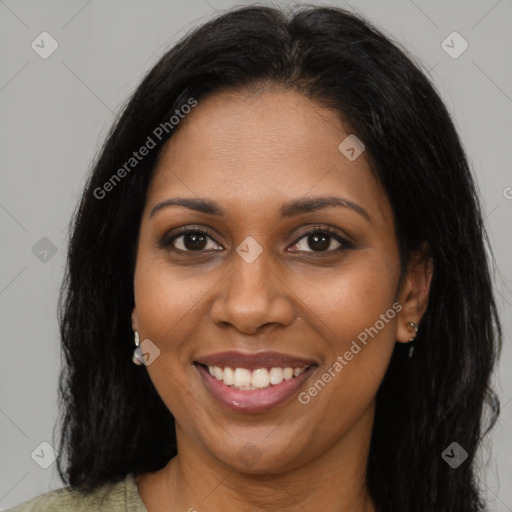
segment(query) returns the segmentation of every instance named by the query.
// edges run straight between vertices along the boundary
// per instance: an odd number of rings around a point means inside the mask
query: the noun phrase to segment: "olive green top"
[[[108,483],[99,488],[91,494],[84,495],[68,487],[57,489],[38,496],[7,510],[6,512],[110,512],[148,512],[139,493],[135,479],[135,475],[129,473],[124,480],[114,484]]]

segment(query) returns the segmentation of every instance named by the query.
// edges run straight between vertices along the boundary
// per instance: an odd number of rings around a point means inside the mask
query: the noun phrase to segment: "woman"
[[[191,511],[305,510],[375,512],[485,511],[476,480],[475,454],[483,436],[495,421],[499,406],[488,384],[502,342],[486,252],[486,236],[475,184],[454,125],[433,86],[402,49],[360,17],[337,8],[304,7],[289,16],[268,7],[238,8],[200,27],[171,49],[146,76],[111,132],[96,163],[74,219],[59,315],[66,365],[61,377],[63,413],[58,469],[67,486],[17,506],[12,511],[74,510]],[[482,411],[487,401],[495,412],[488,426],[483,423]]]

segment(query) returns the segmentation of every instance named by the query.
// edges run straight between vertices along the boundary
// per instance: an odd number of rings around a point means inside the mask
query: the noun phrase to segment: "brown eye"
[[[326,252],[333,252],[344,249],[351,248],[352,244],[350,243],[335,231],[328,228],[316,228],[303,235],[294,245],[295,248],[299,248],[299,251],[305,252],[315,252],[319,253]],[[334,240],[338,245],[333,248],[332,243]],[[300,249],[300,245],[302,242],[304,249]],[[311,251],[307,251],[307,247],[311,249]]]
[[[163,242],[162,246],[171,250],[186,252],[198,252],[210,250],[222,250],[215,247],[219,247],[206,231],[198,229],[185,229],[174,235]],[[208,247],[208,243],[210,240],[213,244],[213,246]]]

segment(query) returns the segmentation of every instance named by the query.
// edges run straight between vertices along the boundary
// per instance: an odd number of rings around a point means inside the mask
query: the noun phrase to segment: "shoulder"
[[[87,495],[68,487],[57,489],[38,496],[22,503],[6,511],[7,512],[98,512],[106,511],[111,512],[147,512],[138,491],[134,475],[128,474],[125,479],[116,483],[107,483]]]

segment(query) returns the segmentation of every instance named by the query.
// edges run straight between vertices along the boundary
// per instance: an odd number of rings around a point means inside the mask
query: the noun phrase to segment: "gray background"
[[[224,0],[150,1],[0,1],[0,48],[1,170],[0,207],[1,239],[0,292],[2,356],[0,360],[0,511],[34,496],[62,486],[54,464],[43,470],[35,461],[50,463],[51,449],[39,445],[45,441],[52,444],[52,431],[57,415],[57,379],[59,368],[59,344],[56,303],[65,262],[66,229],[91,163],[119,109],[146,72],[172,43],[192,28],[231,6],[253,3]],[[512,176],[510,171],[512,123],[512,30],[512,4],[511,0],[468,2],[394,0],[390,2],[368,0],[356,2],[321,2],[355,9],[407,48],[430,74],[453,116],[479,182],[490,237],[497,263],[496,286],[504,327],[504,353],[494,380],[504,409],[498,424],[479,455],[491,510],[512,511],[512,467],[512,374],[505,371],[512,366],[511,336],[511,260]],[[457,58],[450,57],[440,44],[455,30],[469,43],[468,49]],[[56,51],[44,60],[30,45],[45,30],[59,43]],[[459,50],[461,40],[449,44]],[[45,51],[51,46],[46,38]],[[273,2],[282,6],[291,2]]]

